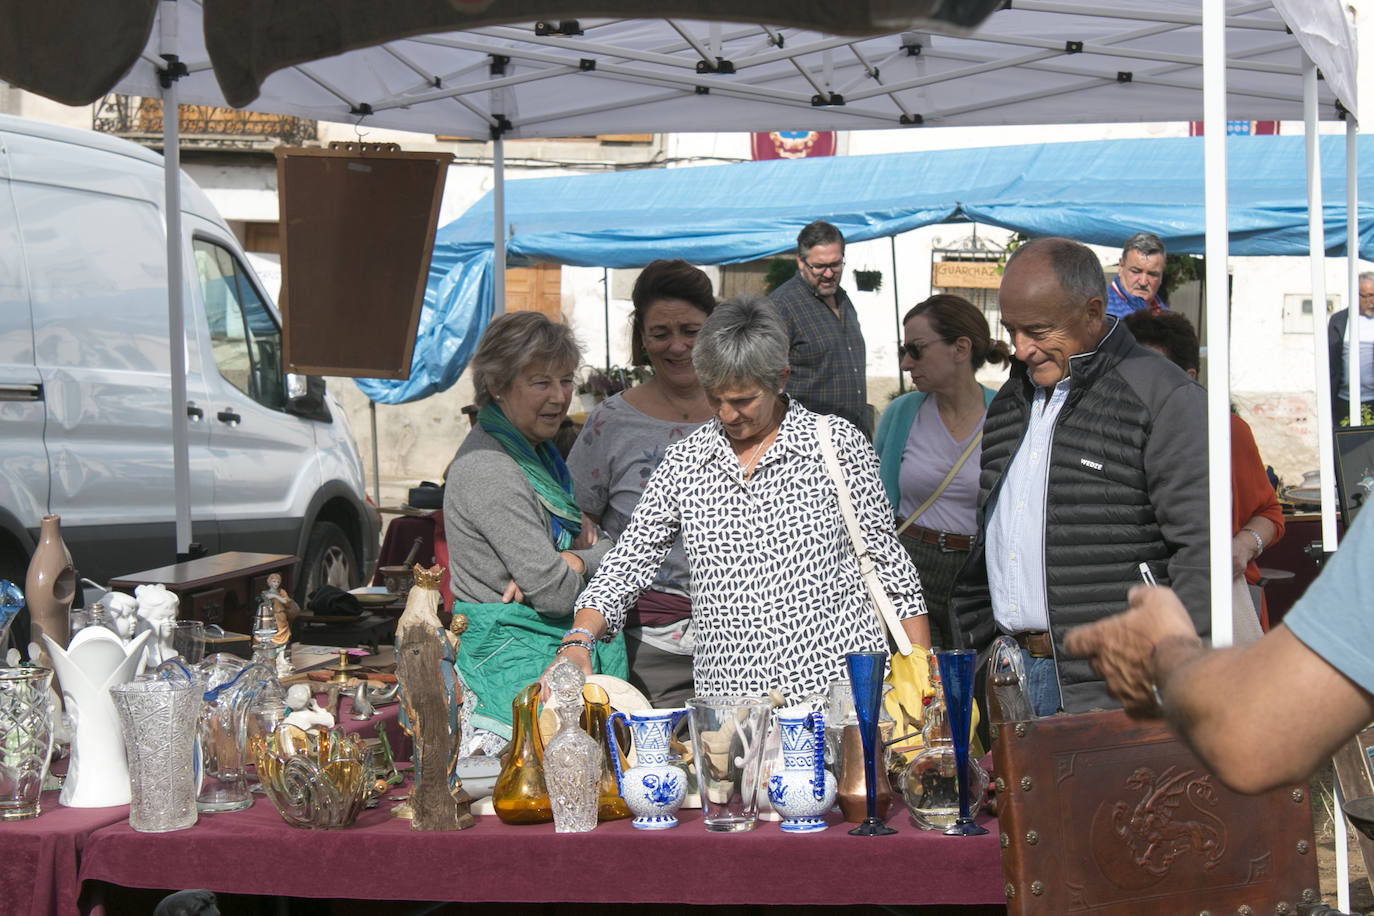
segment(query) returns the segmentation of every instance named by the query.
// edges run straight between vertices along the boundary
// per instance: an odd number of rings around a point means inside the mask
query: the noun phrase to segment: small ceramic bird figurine
[[[376,712],[367,697],[367,681],[363,678],[357,684],[351,705],[351,718],[362,721],[370,718]]]

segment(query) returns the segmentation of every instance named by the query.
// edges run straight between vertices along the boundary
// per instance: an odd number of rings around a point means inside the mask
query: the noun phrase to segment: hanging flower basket
[[[622,391],[646,380],[650,373],[643,367],[633,366],[629,367],[610,367],[609,369],[591,368],[576,387],[576,394],[581,395],[592,395],[598,402],[608,396]]]
[[[857,289],[861,291],[875,292],[881,290],[882,280],[882,275],[881,271],[875,270],[855,270],[853,275]]]

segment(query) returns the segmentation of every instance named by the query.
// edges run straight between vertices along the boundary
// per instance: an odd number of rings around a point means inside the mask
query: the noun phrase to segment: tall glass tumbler
[[[0,821],[37,817],[40,812],[40,794],[52,747],[53,731],[49,699],[49,688],[53,674],[52,669],[35,667],[16,668],[0,667]]]
[[[197,823],[197,784],[194,763],[194,753],[198,723],[203,705],[202,686],[194,682],[176,682],[169,680],[139,680],[112,686],[110,692],[122,724],[129,767],[131,794],[129,821],[135,831],[155,833],[184,829]]]
[[[976,652],[969,649],[938,651],[936,656],[944,691],[950,734],[954,746],[959,803],[959,815],[955,823],[944,831],[947,836],[968,836],[986,834],[988,830],[975,823],[970,811],[970,790],[968,769]]]
[[[187,665],[197,665],[203,660],[206,649],[206,631],[204,622],[195,620],[176,620],[171,623],[169,641],[176,652]]]
[[[705,828],[713,832],[740,832],[754,829],[757,819],[757,798],[763,758],[763,746],[767,733],[771,706],[765,697],[693,697],[687,701],[692,744]]]

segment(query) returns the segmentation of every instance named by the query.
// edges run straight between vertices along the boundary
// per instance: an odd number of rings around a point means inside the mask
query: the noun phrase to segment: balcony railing
[[[179,129],[183,147],[268,148],[279,144],[298,145],[318,139],[317,123],[313,120],[203,105],[181,105],[179,113]],[[163,130],[163,109],[161,99],[111,94],[104,97],[94,108],[93,129],[136,140],[159,141]]]

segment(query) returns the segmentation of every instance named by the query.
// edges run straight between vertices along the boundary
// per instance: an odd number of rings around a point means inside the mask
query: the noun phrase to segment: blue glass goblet
[[[976,824],[970,814],[968,765],[976,652],[968,649],[938,651],[936,655],[944,692],[950,733],[954,748],[960,813],[955,823],[944,831],[947,836],[968,836],[986,834],[987,829]]]
[[[883,652],[858,652],[847,654],[846,659],[851,682],[855,713],[858,721],[864,758],[867,813],[864,821],[850,831],[850,835],[875,836],[895,834],[896,830],[885,825],[877,815],[876,802],[878,739],[878,717],[881,704],[884,672],[887,654]]]

